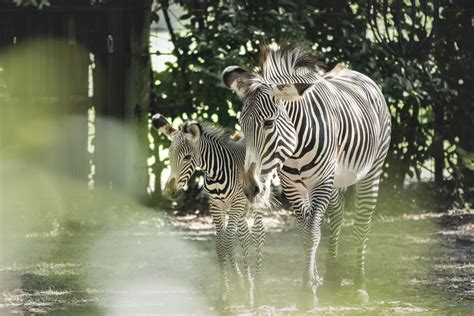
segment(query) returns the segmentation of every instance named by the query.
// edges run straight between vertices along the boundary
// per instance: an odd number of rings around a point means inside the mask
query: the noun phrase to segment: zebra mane
[[[228,142],[234,142],[231,138],[231,136],[232,132],[219,126],[210,123],[205,121],[199,121],[199,124],[201,128],[202,134],[204,136],[208,138],[211,138],[219,142],[225,143]]]
[[[268,45],[262,45],[260,51],[260,66],[263,78],[267,79],[275,76],[275,73],[282,75],[298,75],[297,70],[304,68],[310,71],[320,71],[323,64],[319,61],[318,57],[306,42],[300,43],[284,42],[275,49]]]

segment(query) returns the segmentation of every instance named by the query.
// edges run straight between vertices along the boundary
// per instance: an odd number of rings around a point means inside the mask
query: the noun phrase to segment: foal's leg
[[[253,306],[254,301],[253,294],[253,281],[251,273],[249,255],[250,246],[251,240],[251,236],[248,224],[245,216],[242,216],[239,222],[238,233],[239,238],[243,251],[243,259],[244,263],[245,275],[245,279],[247,283],[247,302],[249,306]]]
[[[253,240],[256,250],[256,264],[255,285],[255,289],[256,295],[255,299],[257,303],[257,305],[261,305],[263,300],[263,267],[262,250],[264,245],[265,239],[265,233],[263,223],[263,215],[261,210],[254,210],[254,224],[252,228],[252,234]]]
[[[226,300],[228,292],[228,281],[226,272],[225,268],[226,258],[226,250],[224,244],[225,222],[225,215],[222,209],[217,206],[211,202],[210,208],[210,212],[213,219],[214,224],[216,228],[216,251],[218,259],[219,271],[219,293],[218,302],[221,304]]]
[[[243,287],[243,276],[239,268],[235,258],[235,241],[237,237],[237,232],[239,221],[243,217],[243,213],[245,205],[246,200],[243,200],[241,204],[233,204],[229,211],[227,225],[225,230],[224,241],[225,248],[229,259],[234,276],[236,278],[239,280],[240,287]]]

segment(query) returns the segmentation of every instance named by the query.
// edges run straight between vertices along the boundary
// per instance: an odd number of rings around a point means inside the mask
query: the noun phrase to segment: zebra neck
[[[308,113],[312,115],[312,119],[305,120],[308,123],[313,123],[319,120],[320,116],[331,115],[336,115],[339,110],[339,101],[335,96],[333,91],[328,87],[326,83],[319,82],[302,99],[292,102],[286,104],[287,110],[290,120],[294,123],[296,127],[302,118],[308,118]]]
[[[200,166],[199,166],[206,175],[207,178],[213,180],[217,180],[223,177],[227,177],[232,168],[232,162],[228,160],[230,160],[235,153],[233,153],[234,149],[232,145],[224,143],[218,140],[210,138],[202,138],[200,146]]]

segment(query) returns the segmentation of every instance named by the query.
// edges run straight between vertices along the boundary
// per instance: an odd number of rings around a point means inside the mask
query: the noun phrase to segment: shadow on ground
[[[210,218],[193,216],[175,217],[139,205],[122,194],[98,188],[90,192],[82,183],[20,163],[4,164],[0,179],[10,179],[2,186],[0,243],[0,314],[23,313],[62,315],[122,315],[163,313],[168,314],[216,314],[217,280],[217,267],[214,246],[214,232]],[[368,290],[371,297],[370,305],[360,306],[351,303],[354,253],[351,232],[352,214],[348,210],[342,232],[340,255],[342,286],[339,291],[321,296],[321,306],[312,312],[331,314],[337,313],[356,314],[426,313],[431,314],[468,314],[473,310],[474,240],[473,215],[466,212],[409,214],[389,216],[382,212],[376,215],[367,251]],[[300,314],[295,307],[303,259],[302,251],[293,218],[283,210],[266,214],[265,223],[267,234],[264,256],[265,277],[264,282],[265,304],[257,310],[246,310],[240,295],[232,295],[226,313],[287,314]],[[318,257],[320,272],[324,275],[324,260],[327,248],[327,231],[325,227]]]
[[[195,313],[210,314],[217,313],[214,307],[217,288],[213,227],[209,218],[192,216],[178,218],[158,215],[155,211],[144,209],[135,210],[131,205],[104,209],[102,215],[88,222],[59,219],[48,230],[13,233],[2,237],[2,253],[0,271],[0,313],[28,311],[32,313],[102,315],[119,315],[163,313]],[[371,296],[371,303],[363,307],[351,303],[353,254],[351,231],[351,217],[349,213],[342,233],[340,262],[343,279],[340,291],[321,297],[321,306],[313,311],[319,313],[373,314],[424,313],[469,314],[473,309],[473,219],[471,214],[442,215],[435,213],[426,213],[419,215],[402,215],[395,217],[377,216],[367,250],[368,290]],[[292,218],[286,211],[266,215],[267,242],[264,250],[266,302],[256,312],[260,314],[297,314],[295,294],[299,288],[302,252]],[[240,299],[232,296],[227,313],[248,313]],[[327,239],[323,238],[318,255],[320,270],[324,274],[323,260],[327,249]],[[110,223],[105,226],[100,223],[100,217]]]

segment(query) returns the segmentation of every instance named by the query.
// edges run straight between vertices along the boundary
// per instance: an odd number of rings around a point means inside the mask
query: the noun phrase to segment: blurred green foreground
[[[101,315],[125,315],[155,313],[188,313],[215,314],[214,299],[217,295],[217,267],[215,255],[213,227],[209,218],[190,215],[177,218],[142,207],[122,196],[107,190],[90,191],[70,180],[18,163],[7,165],[4,161],[1,170],[3,196],[1,206],[0,315],[23,311],[35,313]],[[349,209],[342,234],[340,259],[343,277],[341,290],[336,293],[320,293],[321,306],[314,312],[360,314],[424,313],[431,314],[469,314],[473,309],[473,234],[472,215],[464,214],[443,215],[434,213],[388,215],[382,210],[377,214],[369,244],[367,257],[368,289],[372,302],[366,306],[353,305],[350,300],[353,259],[351,231],[351,213]],[[266,305],[258,310],[263,313],[286,314],[297,313],[295,305],[303,257],[294,223],[288,212],[281,210],[264,216],[267,235],[264,256]],[[238,295],[232,295],[228,311],[239,313],[247,311]],[[327,239],[323,238],[318,259],[323,274]]]

